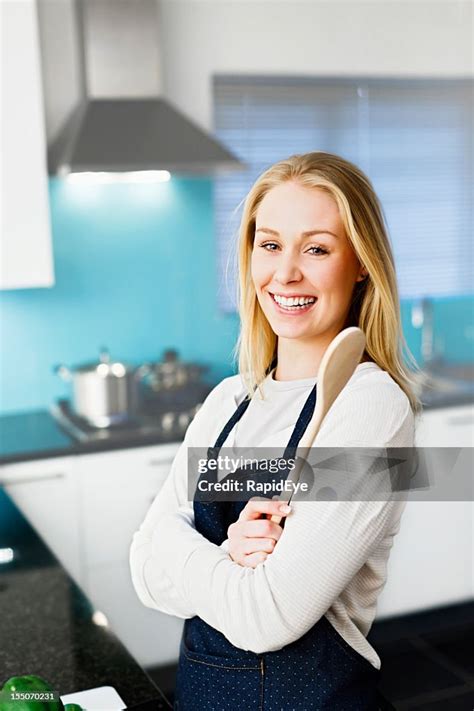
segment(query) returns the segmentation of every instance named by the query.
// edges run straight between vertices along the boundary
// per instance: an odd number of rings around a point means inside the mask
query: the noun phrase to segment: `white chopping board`
[[[113,686],[103,686],[61,696],[60,697],[63,704],[72,703],[78,704],[86,711],[121,711],[127,707]]]

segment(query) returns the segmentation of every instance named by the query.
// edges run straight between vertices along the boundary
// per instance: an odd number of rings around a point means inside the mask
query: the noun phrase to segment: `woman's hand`
[[[229,542],[229,555],[237,563],[243,566],[255,568],[259,564],[265,561],[267,557],[273,550],[283,530],[280,525],[270,520],[272,515],[286,516],[290,513],[291,507],[278,501],[255,499],[250,499],[240,514],[238,520],[229,526],[227,533]],[[262,514],[267,516],[261,519]]]

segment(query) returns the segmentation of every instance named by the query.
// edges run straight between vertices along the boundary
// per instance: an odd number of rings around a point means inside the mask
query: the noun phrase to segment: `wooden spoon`
[[[304,463],[323,421],[334,402],[353,374],[362,357],[366,343],[365,335],[359,327],[350,327],[343,330],[331,341],[324,354],[319,367],[317,383],[317,397],[315,409],[311,420],[298,446],[299,455],[292,470],[286,480],[297,484],[301,468]],[[289,491],[283,496],[282,503],[289,503],[293,492]],[[274,514],[270,520],[279,524],[283,517]]]

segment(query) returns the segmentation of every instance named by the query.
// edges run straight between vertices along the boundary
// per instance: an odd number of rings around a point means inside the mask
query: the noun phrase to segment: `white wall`
[[[164,95],[205,128],[212,129],[212,77],[213,73],[286,74],[302,75],[473,76],[473,4],[468,0],[157,0],[160,16],[160,38],[162,49]],[[46,128],[48,140],[53,136],[82,95],[77,28],[73,0],[37,0],[42,54]]]
[[[75,7],[75,0],[36,0],[37,4],[43,87],[46,133],[48,142],[57,133],[66,118],[82,97],[83,93]]]
[[[467,0],[276,0],[158,0],[161,13],[165,95],[188,115],[205,128],[212,129],[212,77],[214,73],[284,74],[317,75],[425,76],[430,77],[473,76],[473,5]]]

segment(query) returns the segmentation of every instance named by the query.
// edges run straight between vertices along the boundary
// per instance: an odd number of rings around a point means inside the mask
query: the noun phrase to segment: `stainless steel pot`
[[[143,366],[136,368],[117,361],[112,362],[107,348],[102,348],[100,352],[100,361],[95,363],[89,363],[71,368],[61,364],[54,367],[53,371],[66,381],[72,382],[73,388],[73,400],[72,405],[75,412],[96,427],[107,427],[126,419],[136,414],[139,406],[139,382],[144,375],[148,373],[148,368]]]
[[[200,382],[203,374],[209,369],[205,366],[181,361],[177,351],[173,349],[169,349],[164,352],[162,361],[156,362],[149,362],[143,365],[141,370],[144,386],[155,393],[162,391],[170,391],[182,388],[191,384]]]

